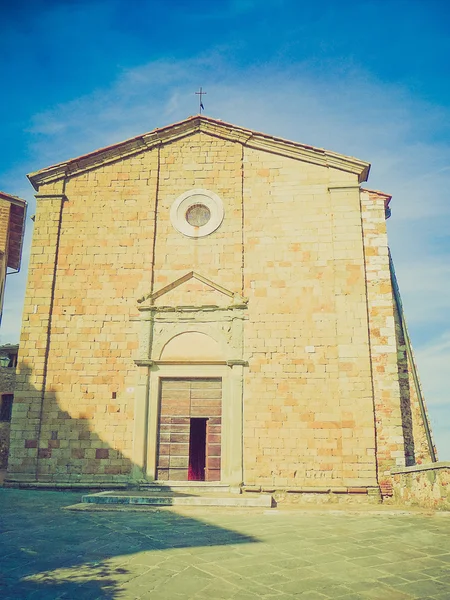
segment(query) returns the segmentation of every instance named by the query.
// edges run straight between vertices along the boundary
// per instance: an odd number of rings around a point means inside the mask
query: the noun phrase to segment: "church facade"
[[[29,175],[37,194],[37,208],[12,419],[8,479],[9,484],[109,485],[147,481],[209,481],[267,489],[350,493],[388,493],[391,469],[434,460],[434,449],[411,353],[406,353],[404,325],[393,285],[385,222],[390,196],[360,187],[369,175],[368,162],[259,133],[200,115]]]

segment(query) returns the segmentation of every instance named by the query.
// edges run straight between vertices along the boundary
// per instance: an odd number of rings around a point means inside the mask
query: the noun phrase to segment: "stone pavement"
[[[0,596],[1,600],[44,599],[137,599],[148,600],[280,599],[298,598],[311,600],[322,599],[369,600],[450,599],[450,513],[436,513],[362,510],[290,509],[146,509],[86,512],[72,512],[61,509],[79,501],[81,493],[0,489]]]

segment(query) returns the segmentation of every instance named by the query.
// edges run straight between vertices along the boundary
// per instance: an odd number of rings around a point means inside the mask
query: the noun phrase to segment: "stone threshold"
[[[168,493],[167,492],[195,494],[220,493],[226,493],[241,494],[241,486],[231,486],[227,483],[199,481],[163,481],[155,480],[154,482],[144,483],[140,483],[138,487],[139,491],[160,492]]]
[[[162,491],[156,490],[119,492],[105,491],[93,494],[89,494],[82,496],[82,504],[110,505],[136,505],[159,506],[207,506],[230,507],[255,507],[270,508],[276,505],[271,494],[262,494],[247,496],[232,493],[224,491],[220,493],[209,491],[205,489],[204,493],[183,493],[179,491],[172,490]]]

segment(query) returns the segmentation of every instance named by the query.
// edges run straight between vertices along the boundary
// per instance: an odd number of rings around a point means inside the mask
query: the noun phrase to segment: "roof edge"
[[[248,129],[202,115],[195,115],[186,119],[129,139],[31,173],[27,175],[36,192],[43,183],[52,182],[143,151],[159,145],[173,141],[195,132],[201,132],[222,137],[231,141],[235,141],[252,148],[267,151],[324,166],[332,167],[358,175],[359,184],[367,179],[371,164],[359,159],[308,145]]]
[[[386,193],[378,190],[374,190],[363,188],[361,188],[361,192],[366,192],[373,196],[379,197],[384,199],[385,207],[387,209],[391,200],[392,200],[392,195]]]
[[[16,271],[20,270],[21,261],[24,238],[25,230],[25,225],[27,209],[27,202],[19,197],[0,191],[0,199],[10,202],[9,218],[8,227],[9,235],[7,238],[7,267]]]
[[[7,192],[0,191],[0,198],[8,201],[14,204],[22,207],[26,207],[27,205],[27,201],[19,197],[6,193]]]

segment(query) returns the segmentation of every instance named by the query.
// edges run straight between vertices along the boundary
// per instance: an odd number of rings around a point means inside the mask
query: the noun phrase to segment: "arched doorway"
[[[172,284],[143,300],[139,308],[140,315],[136,320],[140,323],[138,356],[133,360],[138,368],[135,395],[135,422],[133,440],[134,479],[187,481],[192,480],[219,481],[238,487],[243,481],[243,394],[244,370],[247,364],[243,356],[243,333],[247,304],[240,296],[191,273],[178,281],[178,287]],[[192,279],[198,279],[227,298],[228,305],[213,305],[203,302],[196,306],[167,303],[166,295]],[[162,296],[165,303],[160,305]],[[176,424],[176,419],[184,420]]]
[[[163,481],[221,481],[222,430],[222,377],[160,377],[158,433],[156,469],[156,479]],[[224,362],[224,355],[217,341],[203,332],[190,331],[175,336],[168,341],[163,348],[160,357],[160,363],[172,363],[180,361],[198,365],[199,370],[209,362]]]

